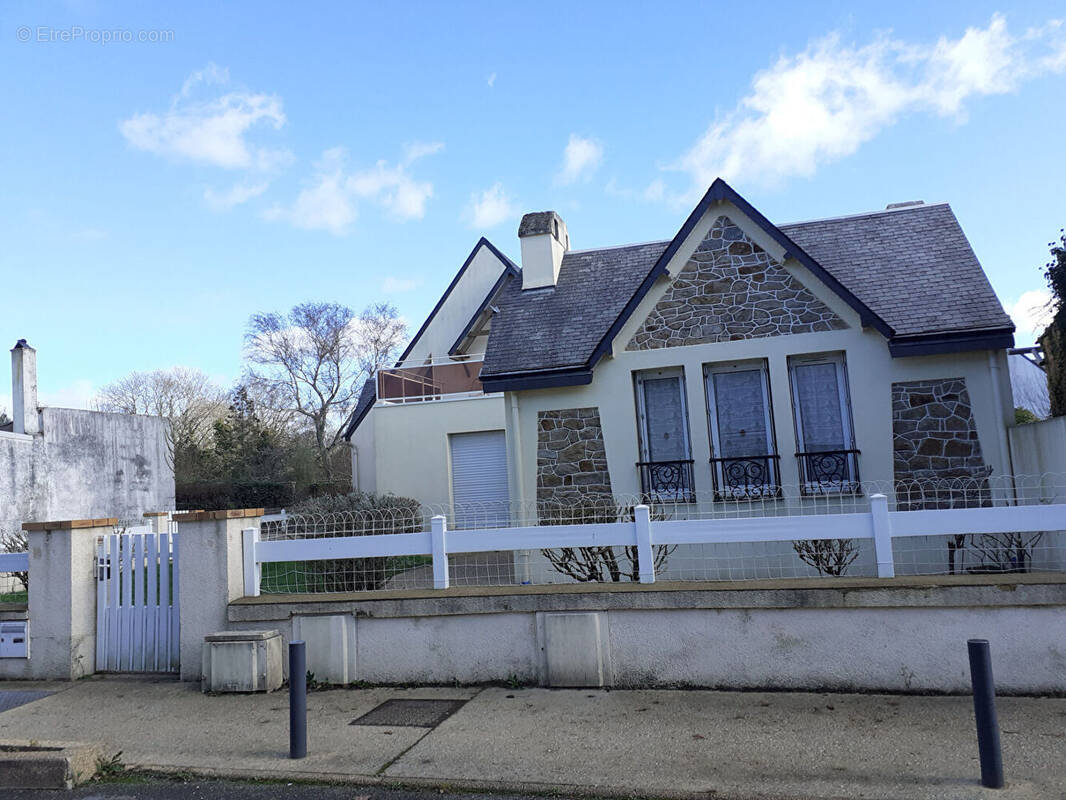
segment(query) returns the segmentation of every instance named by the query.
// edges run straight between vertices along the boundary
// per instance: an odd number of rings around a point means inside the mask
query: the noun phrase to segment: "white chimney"
[[[12,377],[13,433],[36,434],[40,431],[38,410],[37,389],[36,350],[28,345],[25,339],[20,339],[11,351]]]
[[[523,280],[523,289],[541,288],[556,285],[564,254],[571,248],[565,222],[553,211],[527,213],[521,220],[518,233],[520,239]]]

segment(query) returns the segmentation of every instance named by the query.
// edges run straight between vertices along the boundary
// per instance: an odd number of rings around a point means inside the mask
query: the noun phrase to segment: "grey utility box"
[[[204,637],[202,664],[203,676],[201,689],[205,692],[271,692],[283,685],[283,642],[280,632],[276,630],[258,631],[231,631],[212,633]]]

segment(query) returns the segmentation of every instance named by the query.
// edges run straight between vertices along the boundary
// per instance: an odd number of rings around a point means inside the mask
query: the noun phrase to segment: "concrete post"
[[[12,400],[13,432],[32,435],[40,432],[37,389],[36,350],[28,345],[25,339],[20,339],[11,351],[12,381]]]
[[[170,513],[165,511],[160,511],[156,512],[146,512],[142,515],[145,520],[151,527],[152,532],[157,534],[169,532]]]
[[[871,496],[871,519],[875,550],[878,577],[885,578],[894,577],[894,559],[892,549],[892,532],[886,495],[878,493]]]
[[[96,547],[98,537],[112,533],[117,520],[113,518],[27,523],[23,525],[28,541],[30,583],[28,597],[30,676],[35,679],[73,680],[95,672],[96,616]]]
[[[228,604],[244,595],[242,529],[258,526],[265,509],[253,509],[181,513],[172,516],[178,527],[177,540],[180,556],[179,590],[180,616],[180,678],[187,681],[200,681],[202,674],[202,644],[207,634],[226,630],[228,623],[227,612]]]

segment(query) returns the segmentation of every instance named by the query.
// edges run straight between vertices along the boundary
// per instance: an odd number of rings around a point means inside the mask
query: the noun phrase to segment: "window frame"
[[[780,457],[774,420],[769,364],[767,358],[703,364],[704,394],[707,412],[708,432],[711,454],[711,468],[716,500],[739,500],[777,496],[780,492]],[[739,372],[758,371],[761,377],[761,384],[766,435],[765,446],[766,475],[763,483],[751,483],[730,487],[726,483],[725,461],[733,458],[722,453],[719,419],[717,404],[718,394],[713,375]],[[757,460],[760,456],[736,456],[738,463],[746,458]]]
[[[691,460],[692,454],[685,377],[683,367],[670,367],[667,368],[643,370],[633,373],[637,399],[638,446],[641,461],[648,462],[652,461],[651,457],[647,424],[648,416],[644,385],[647,380],[669,379],[675,377],[679,379],[678,387],[681,402],[682,433],[684,445],[684,456],[681,460]]]
[[[694,482],[691,431],[684,367],[664,367],[633,371],[634,390],[636,398],[636,415],[639,459],[636,465],[638,470],[641,494],[647,501],[660,502],[688,503],[696,500]],[[648,381],[676,378],[680,398],[681,432],[683,443],[683,454],[681,459],[663,461],[652,461],[649,427],[649,418],[645,386]],[[667,487],[672,483],[675,488],[666,488],[656,482],[656,478],[665,475],[654,468],[656,464],[672,464],[676,467],[664,467]]]
[[[717,403],[717,390],[711,375],[726,373],[759,370],[762,378],[762,391],[767,439],[766,444],[767,450],[766,455],[777,455],[777,439],[773,421],[772,397],[769,382],[769,368],[766,359],[752,359],[741,361],[704,365],[705,396],[708,410],[708,423],[712,458],[730,458],[722,454],[721,447]]]
[[[847,368],[846,353],[842,351],[796,355],[788,357],[787,361],[797,453],[800,487],[805,494],[822,494],[838,492],[854,491],[859,482],[858,453],[855,443],[854,422]],[[797,385],[796,367],[830,364],[835,367],[838,404],[840,413],[843,443],[842,451],[849,454],[843,459],[848,478],[839,485],[819,483],[808,479],[804,454],[822,452],[808,450],[803,427],[803,415]]]

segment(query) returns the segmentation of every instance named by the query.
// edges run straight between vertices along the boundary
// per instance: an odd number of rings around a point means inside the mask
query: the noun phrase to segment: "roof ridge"
[[[661,240],[655,240],[600,247],[580,249],[573,249],[566,251],[566,254],[580,254],[636,247],[641,247],[655,245],[667,245],[672,239],[663,239]]]
[[[860,218],[917,211],[944,206],[950,206],[948,200],[930,203],[923,203],[916,205],[911,205],[895,208],[849,214],[795,221],[784,223],[777,223],[778,228],[785,227]]]

